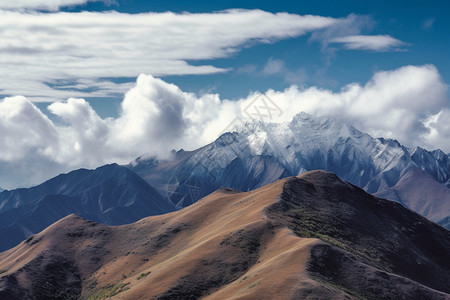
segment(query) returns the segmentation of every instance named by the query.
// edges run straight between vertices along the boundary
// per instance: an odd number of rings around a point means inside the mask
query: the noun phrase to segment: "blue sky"
[[[351,82],[366,82],[378,70],[388,70],[411,64],[416,65],[431,64],[435,65],[446,82],[450,82],[450,65],[447,57],[450,52],[449,21],[450,5],[448,1],[273,1],[154,1],[116,0],[106,2],[100,1],[84,3],[80,5],[62,6],[58,10],[69,12],[94,11],[108,11],[112,10],[123,13],[135,14],[147,12],[209,13],[233,8],[258,9],[273,13],[284,12],[301,15],[308,14],[327,17],[344,18],[352,14],[365,19],[360,30],[362,34],[373,35],[389,35],[407,44],[398,51],[344,50],[337,45],[333,45],[324,50],[320,42],[311,40],[311,33],[293,38],[284,38],[269,44],[256,43],[252,46],[240,48],[235,54],[218,59],[187,60],[193,64],[206,64],[232,69],[224,74],[191,75],[179,76],[162,76],[165,80],[176,84],[186,91],[198,92],[211,91],[219,93],[225,98],[232,99],[243,97],[253,90],[263,91],[271,88],[279,90],[287,87],[293,83],[306,86],[315,85],[336,90]],[[283,61],[287,71],[298,74],[297,78],[287,80],[283,74],[264,75],[262,71],[270,59]],[[92,101],[102,116],[115,116],[117,107],[111,108],[103,102]],[[113,78],[117,81],[134,80],[136,78]],[[253,68],[254,72],[242,72],[246,66],[248,71]],[[116,101],[121,101],[119,96]]]
[[[450,68],[448,57],[450,50],[450,1],[165,1],[101,0],[0,0],[0,170],[0,186],[6,188],[36,184],[59,173],[82,167],[92,168],[111,162],[126,163],[145,153],[165,157],[173,149],[194,149],[212,141],[236,118],[245,118],[243,108],[253,101],[257,92],[266,93],[285,113],[274,122],[285,122],[301,111],[340,119],[373,136],[395,138],[408,147],[418,146],[450,152],[450,98],[449,94]]]
[[[338,49],[333,52],[321,49],[321,44],[310,40],[310,35],[278,41],[270,44],[258,44],[241,50],[232,56],[211,61],[205,60],[200,61],[233,70],[223,74],[194,75],[180,76],[163,76],[165,80],[176,84],[184,90],[199,93],[208,91],[218,93],[224,98],[235,99],[247,96],[250,91],[265,91],[270,88],[277,90],[281,90],[293,84],[308,86],[313,85],[336,90],[347,84],[354,82],[366,83],[376,71],[393,69],[406,65],[416,65],[431,64],[435,65],[446,82],[450,83],[450,65],[448,55],[450,51],[450,2],[445,0],[437,1],[317,1],[138,1],[129,0],[112,3],[95,2],[62,10],[71,11],[90,10],[94,11],[113,10],[126,13],[159,12],[171,11],[176,12],[208,13],[233,8],[258,9],[270,12],[286,12],[302,15],[308,14],[338,18],[344,18],[352,14],[367,18],[369,23],[362,33],[371,35],[384,34],[392,36],[408,44],[399,51],[367,51]],[[299,73],[296,79],[287,80],[283,74],[266,75],[262,71],[270,59],[283,61],[287,70],[293,73]],[[115,116],[120,98],[114,100],[115,104],[111,106],[102,102],[92,101],[92,105],[98,109],[102,116]],[[244,67],[254,68],[253,72],[243,72]]]

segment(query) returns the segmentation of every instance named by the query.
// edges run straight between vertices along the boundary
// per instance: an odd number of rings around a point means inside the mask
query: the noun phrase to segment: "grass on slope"
[[[130,288],[127,286],[131,283],[129,282],[126,283],[122,283],[114,285],[113,284],[94,290],[93,294],[92,294],[86,299],[91,300],[102,300],[117,295],[122,292]]]

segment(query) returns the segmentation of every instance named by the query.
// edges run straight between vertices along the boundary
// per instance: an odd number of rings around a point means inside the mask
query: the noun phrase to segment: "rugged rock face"
[[[428,151],[421,148],[406,148],[394,140],[380,138],[376,139],[341,122],[325,118],[316,118],[301,112],[290,123],[276,124],[252,122],[248,124],[236,132],[226,133],[210,144],[191,152],[181,151],[175,153],[172,159],[164,160],[138,158],[128,166],[157,189],[159,193],[180,208],[192,204],[200,198],[221,187],[229,187],[244,191],[256,189],[279,179],[313,170],[328,170],[371,193],[375,193],[405,205],[438,223],[450,215],[450,158],[440,150]],[[411,192],[414,187],[404,183],[412,180],[413,176],[415,182],[427,181],[429,183],[421,186],[421,193]]]
[[[450,261],[450,232],[396,203],[371,196],[359,188],[326,171],[316,171],[281,180],[250,192],[240,192],[230,189],[221,189],[182,210],[165,215],[153,216],[132,224],[113,227],[106,226],[71,215],[10,250],[0,254],[0,298],[17,299],[36,299],[36,294],[48,299],[65,299],[69,297],[85,299],[105,299],[109,297],[120,299],[223,299],[243,297],[255,299],[331,299],[350,299],[363,297],[369,299],[449,299]]]
[[[0,252],[8,249],[18,244],[32,234],[37,233],[58,220],[70,214],[74,213],[89,219],[111,225],[132,223],[146,216],[166,213],[175,210],[174,206],[161,197],[152,187],[129,169],[115,164],[104,166],[95,170],[87,170],[83,169],[60,175],[38,186],[31,188],[0,192]]]

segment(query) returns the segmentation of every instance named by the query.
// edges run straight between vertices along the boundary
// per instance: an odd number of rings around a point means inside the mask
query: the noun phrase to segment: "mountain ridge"
[[[339,121],[322,117],[314,117],[302,112],[290,122],[278,124],[255,121],[246,124],[234,132],[224,133],[212,143],[196,150],[175,152],[171,159],[162,160],[154,158],[139,157],[127,166],[157,189],[159,193],[168,199],[179,208],[192,204],[201,197],[193,197],[192,189],[204,196],[223,186],[245,191],[257,188],[279,179],[313,170],[323,169],[337,174],[341,177],[371,193],[380,193],[390,189],[406,191],[405,185],[397,186],[405,176],[410,176],[420,170],[437,185],[441,185],[446,188],[440,195],[434,195],[434,189],[426,186],[428,206],[442,202],[439,198],[444,197],[446,204],[434,209],[439,214],[427,215],[427,211],[420,211],[437,223],[450,215],[450,158],[440,150],[428,151],[420,147],[408,148],[401,145],[396,139],[373,138],[351,126]],[[413,199],[401,199],[385,192],[383,196],[402,203],[418,202]]]
[[[27,299],[35,293],[47,298],[75,293],[82,299],[108,296],[119,299],[160,299],[197,298],[214,299],[243,298],[271,299],[278,298],[325,299],[384,299],[401,298],[448,299],[450,290],[447,284],[450,277],[450,257],[441,254],[450,252],[450,232],[394,202],[377,198],[327,172],[315,171],[295,177],[286,178],[252,191],[243,192],[227,189],[218,190],[185,209],[163,215],[149,217],[132,224],[112,227],[85,220],[74,215],[64,218],[16,247],[0,254],[0,296],[8,295],[10,299]],[[367,220],[367,227],[359,226],[359,222]],[[352,235],[348,235],[347,228],[352,229]]]
[[[63,217],[72,213],[76,213],[86,218],[111,225],[131,223],[149,215],[165,213],[175,210],[173,206],[162,198],[152,187],[129,169],[115,164],[100,167],[94,170],[82,169],[59,175],[36,187],[0,192],[0,246],[0,250],[5,250],[25,239],[30,235],[38,232]]]

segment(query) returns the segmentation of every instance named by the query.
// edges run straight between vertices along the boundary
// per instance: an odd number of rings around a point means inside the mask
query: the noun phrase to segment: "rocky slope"
[[[182,210],[164,215],[150,217],[129,225],[110,227],[70,215],[12,249],[0,254],[0,298],[15,299],[228,299],[358,299],[449,299],[450,265],[450,232],[394,202],[377,198],[327,172],[315,171],[295,177],[290,177],[249,192],[240,192],[230,189],[221,189]]]

